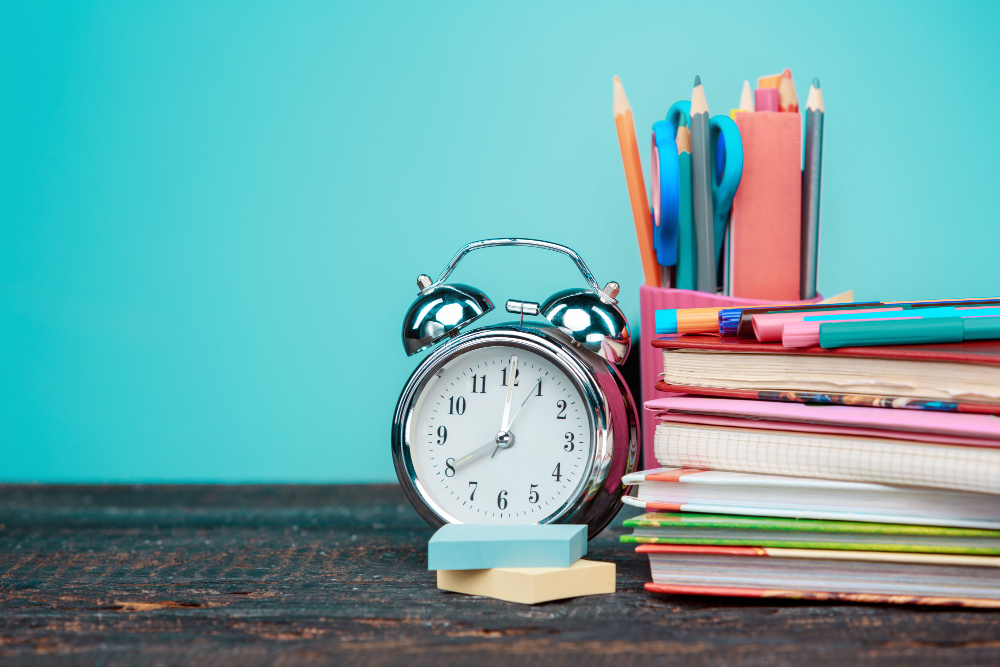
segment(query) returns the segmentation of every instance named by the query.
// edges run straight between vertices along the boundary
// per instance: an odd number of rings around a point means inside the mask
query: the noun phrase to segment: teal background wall
[[[626,312],[638,325],[637,289],[642,276],[611,109],[611,77],[620,75],[633,106],[645,164],[649,129],[701,74],[713,113],[737,105],[742,81],[791,67],[803,105],[811,76],[821,77],[827,107],[820,290],[829,294],[853,287],[860,298],[902,299],[1000,294],[1000,228],[994,199],[999,177],[1000,4],[990,2],[570,3],[123,2],[5,2],[0,11],[0,480],[385,481],[394,479],[389,452],[390,421],[397,394],[418,360],[404,357],[398,331],[420,272],[436,275],[459,246],[477,238],[517,234],[562,242],[579,250],[600,281],[620,280]],[[554,290],[581,282],[569,260],[530,249],[473,254],[455,277],[485,289],[498,303],[508,298],[540,300]]]

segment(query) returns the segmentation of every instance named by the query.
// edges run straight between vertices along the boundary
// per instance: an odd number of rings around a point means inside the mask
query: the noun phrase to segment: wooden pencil
[[[675,286],[680,289],[694,290],[696,288],[697,262],[692,206],[691,163],[691,133],[685,116],[681,113],[679,126],[676,133],[676,143],[678,151],[679,181],[678,251],[678,259],[675,276]]]
[[[823,98],[818,78],[814,78],[808,95],[806,107],[805,153],[802,180],[802,219],[801,244],[800,299],[810,299],[815,297],[817,277],[821,187],[824,111]]]
[[[697,290],[715,294],[717,285],[712,190],[712,164],[709,111],[700,76],[696,76],[693,89],[690,109],[692,150],[692,193],[697,252]]]
[[[798,112],[799,104],[792,76],[790,70],[786,68],[783,72],[778,86],[779,96],[779,110],[782,112]]]
[[[619,78],[615,76],[613,82],[613,114],[616,126],[638,241],[645,282],[649,286],[660,286],[660,274],[653,243],[653,225],[650,206],[648,202],[631,108]]]
[[[749,81],[744,81],[738,108],[741,111],[754,112],[754,100],[752,90]]]

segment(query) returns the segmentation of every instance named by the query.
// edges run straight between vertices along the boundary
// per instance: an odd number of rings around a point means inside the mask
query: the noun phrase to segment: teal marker
[[[820,347],[827,348],[951,343],[975,340],[1000,339],[1000,317],[931,317],[919,319],[906,319],[875,321],[857,321],[825,322],[820,325]]]
[[[1000,316],[1000,307],[992,308],[981,307],[969,308],[943,307],[922,307],[920,308],[907,308],[903,310],[884,312],[860,312],[831,315],[818,314],[804,317],[805,322],[859,321],[868,319],[915,318],[989,317]]]

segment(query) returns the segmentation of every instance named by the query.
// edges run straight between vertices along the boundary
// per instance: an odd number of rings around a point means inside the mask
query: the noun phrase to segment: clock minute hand
[[[470,464],[492,450],[492,458],[501,447],[496,438],[470,452],[464,456],[455,460],[453,466],[456,470]],[[509,415],[514,381],[510,381],[508,389],[500,433],[506,433],[514,422],[524,406],[534,394],[533,389],[524,399],[512,417]],[[512,356],[509,378],[515,378],[517,356]],[[541,383],[541,377],[537,382]]]

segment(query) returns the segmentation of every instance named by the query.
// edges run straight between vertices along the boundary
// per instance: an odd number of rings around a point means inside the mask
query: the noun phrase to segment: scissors
[[[654,123],[652,130],[651,184],[652,194],[652,215],[654,223],[654,246],[657,256],[657,262],[663,267],[671,267],[677,264],[678,219],[679,213],[679,169],[675,137],[676,129],[666,120]]]
[[[663,266],[676,266],[678,253],[679,189],[679,169],[676,140],[676,130],[682,124],[690,126],[690,101],[679,101],[670,108],[665,121],[659,121],[653,125],[652,170],[654,241],[658,262]],[[733,199],[741,181],[743,166],[743,145],[737,125],[728,116],[718,115],[710,119],[710,133],[714,175],[712,186],[714,219],[713,228],[717,266],[723,266],[722,253]],[[684,260],[695,262],[696,256]]]

